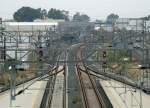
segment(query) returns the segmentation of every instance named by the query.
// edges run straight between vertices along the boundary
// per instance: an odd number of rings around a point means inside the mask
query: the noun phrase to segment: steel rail
[[[90,73],[87,69],[84,63],[83,62],[81,63],[77,63],[76,67],[77,69],[77,73],[79,80],[80,86],[82,91],[84,102],[85,108],[89,108],[91,107],[90,105],[90,101],[87,99],[91,98],[87,96],[87,92],[84,81],[85,79],[82,78],[85,77],[86,77],[86,81],[88,79],[90,83],[89,83],[91,86],[93,90],[96,97],[95,97],[98,103],[98,106],[101,108],[106,108],[104,101],[103,101],[101,96],[97,89],[96,85],[94,81],[91,77]],[[81,60],[81,50],[83,46],[80,46],[78,51],[77,54],[77,59],[80,60]],[[83,73],[83,71],[87,74],[83,75],[82,71]]]

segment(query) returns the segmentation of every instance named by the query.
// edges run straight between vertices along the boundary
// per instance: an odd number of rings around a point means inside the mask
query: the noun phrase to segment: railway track
[[[54,89],[56,82],[57,74],[58,74],[65,71],[65,66],[62,66],[64,67],[60,70],[58,70],[59,66],[55,71],[55,73],[58,73],[53,75],[54,76],[49,77],[49,79],[46,86],[44,94],[42,100],[40,107],[41,108],[51,108],[52,102],[53,97]]]
[[[142,85],[142,89],[140,84],[129,79],[119,75],[117,75],[113,73],[109,72],[105,72],[99,71],[96,67],[92,66],[86,66],[85,64],[86,69],[91,72],[89,73],[94,76],[99,77],[99,75],[104,76],[104,77],[109,78],[122,83],[125,84],[126,84],[134,88],[140,89],[147,94],[149,94],[150,96],[150,88],[143,86]]]
[[[42,79],[46,77],[48,75],[49,76],[53,76],[54,74],[58,74],[56,73],[51,73],[55,70],[57,70],[55,69],[59,67],[53,67],[52,69],[48,69],[50,70],[44,74],[40,74],[34,77],[26,79],[25,81],[21,81],[16,84],[16,88],[22,85],[23,84],[28,83],[24,90],[22,88],[22,91],[26,90],[26,89],[37,81]],[[0,94],[9,90],[10,90],[10,86],[6,86],[0,89]],[[59,73],[59,72],[58,71],[58,73]],[[17,95],[17,94],[16,93],[16,95]]]
[[[90,71],[90,74],[94,73],[95,75],[94,76],[100,77],[97,75],[101,75],[107,78],[109,78],[122,83],[125,84],[126,84],[134,88],[140,89],[142,89],[142,91],[148,94],[150,94],[150,88],[143,87],[141,88],[140,85],[135,82],[132,81],[125,78],[121,76],[116,75],[112,73],[107,72],[103,73],[105,72],[100,72],[97,70],[93,69],[93,67],[86,66],[87,70]]]
[[[65,82],[66,84],[65,78],[66,64],[60,64],[58,61],[56,65],[57,69],[56,67],[54,71],[53,69],[53,72],[48,75],[50,76],[46,76],[41,79],[49,78],[49,79],[46,86],[44,94],[42,100],[40,107],[41,108],[66,108],[66,103],[65,98],[66,100],[66,95],[64,91],[65,91],[65,85],[66,87]],[[61,94],[60,93],[59,97],[56,96],[58,96],[58,90],[60,90]],[[58,101],[61,97],[62,101],[63,102]],[[60,68],[61,66],[61,70]],[[59,58],[60,60],[60,57]]]
[[[82,62],[76,64],[77,72],[78,77],[81,89],[82,90],[82,94],[84,105],[85,108],[106,108],[106,106],[96,86],[96,84],[94,80],[91,76],[89,72],[84,64],[85,63],[80,63]],[[81,51],[84,47],[85,46],[81,46],[78,51],[77,54],[77,60],[81,60]]]

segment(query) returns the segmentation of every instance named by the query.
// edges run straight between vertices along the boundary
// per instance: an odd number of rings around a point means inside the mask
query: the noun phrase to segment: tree
[[[150,15],[148,15],[148,20],[150,20]]]
[[[114,13],[111,14],[107,16],[107,21],[105,22],[112,24],[116,22],[116,20],[120,17],[116,14],[112,14]]]
[[[24,7],[20,8],[18,11],[17,9],[17,13],[16,11],[13,16],[16,21],[21,22],[26,22],[24,21],[28,22],[31,22],[38,18],[41,18],[41,9],[40,8],[38,9],[34,9],[30,7]]]
[[[144,20],[150,20],[150,15],[149,15],[145,17],[142,17],[139,19]]]
[[[78,11],[73,17],[72,21],[82,22],[82,21],[86,22],[90,21],[90,17],[89,16],[85,14],[80,14]]]
[[[68,11],[53,9],[55,8],[51,8],[48,12],[48,18],[56,19],[60,19],[69,20],[68,14],[70,13]]]
[[[43,20],[44,19],[47,17],[47,11],[48,10],[45,9],[41,10],[41,14]]]
[[[62,10],[62,12],[64,15],[64,17],[63,18],[67,21],[69,21],[69,11]]]
[[[40,19],[45,19],[46,17],[54,19],[63,19],[68,21],[69,19],[69,12],[64,10],[60,10],[52,8],[47,12],[47,10],[45,9],[41,10],[41,8],[37,9],[36,9],[29,7],[23,7],[16,11],[13,16],[16,21],[21,22],[21,21],[26,22],[24,21],[30,22],[34,21],[34,20],[39,18]]]

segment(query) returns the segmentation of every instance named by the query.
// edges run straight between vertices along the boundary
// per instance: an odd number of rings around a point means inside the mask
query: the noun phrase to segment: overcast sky
[[[115,13],[119,15],[121,17],[137,17],[146,16],[150,14],[150,0],[0,0],[0,17],[7,18],[12,18],[13,13],[18,9],[23,6],[29,6],[35,8],[43,8],[47,9],[54,8],[62,9],[70,11],[71,14],[74,14],[75,12],[79,12],[87,14],[93,19],[105,19],[107,15],[111,13]]]

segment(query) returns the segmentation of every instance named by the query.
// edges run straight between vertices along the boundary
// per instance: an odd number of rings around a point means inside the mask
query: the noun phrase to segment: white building
[[[4,23],[6,30],[11,31],[27,31],[38,30],[42,30],[40,31],[52,28],[55,26],[59,25],[58,24],[57,22],[5,22],[5,25]]]
[[[123,29],[124,28],[128,30],[141,31],[146,28],[146,30],[150,30],[150,20],[148,21],[143,21],[142,19],[136,18],[118,18],[120,19],[116,20],[116,22],[115,26],[119,28],[119,29]]]

